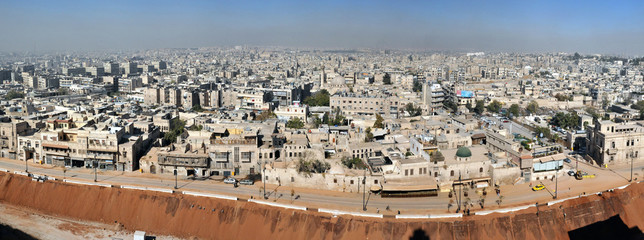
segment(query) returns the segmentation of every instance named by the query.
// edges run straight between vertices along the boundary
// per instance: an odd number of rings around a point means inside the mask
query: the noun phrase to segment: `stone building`
[[[641,122],[627,122],[617,123],[606,120],[607,121],[596,122],[594,129],[588,132],[588,155],[596,162],[602,165],[625,164],[631,161],[642,161],[644,157],[639,152],[644,149],[644,128]]]

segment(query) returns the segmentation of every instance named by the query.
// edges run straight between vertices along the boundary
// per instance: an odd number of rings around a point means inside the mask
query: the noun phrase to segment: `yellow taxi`
[[[545,189],[545,186],[541,184],[539,184],[533,187],[532,188],[533,191],[539,191]]]

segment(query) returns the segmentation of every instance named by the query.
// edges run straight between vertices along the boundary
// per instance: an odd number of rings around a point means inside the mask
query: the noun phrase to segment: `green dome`
[[[465,147],[461,147],[457,149],[456,156],[459,157],[464,158],[473,156],[469,148]]]

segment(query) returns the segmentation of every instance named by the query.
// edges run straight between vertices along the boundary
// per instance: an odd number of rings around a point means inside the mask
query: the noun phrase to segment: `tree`
[[[518,117],[519,115],[519,110],[520,112],[519,105],[517,104],[512,104],[508,110],[508,113],[512,114],[514,117]]]
[[[322,119],[321,119],[316,115],[315,114],[312,118],[312,121],[315,128],[317,128],[323,123]]]
[[[293,197],[295,196],[295,192],[293,188],[291,190],[291,202],[293,202]]]
[[[263,111],[261,114],[256,116],[255,119],[255,120],[259,121],[263,121],[271,118],[275,118],[277,116],[271,111]]]
[[[607,109],[608,105],[610,104],[610,100],[605,96],[603,96],[602,101],[602,109]]]
[[[421,92],[423,87],[422,84],[422,82],[418,80],[414,80],[413,85],[413,91],[416,92]]]
[[[383,120],[384,122],[384,120],[380,114],[376,114],[376,120],[373,125],[373,128],[384,128]]]
[[[368,166],[362,161],[362,159],[355,157],[357,158],[348,158],[346,157],[341,159],[341,161],[344,166],[350,169],[364,169]]]
[[[422,108],[420,107],[414,107],[414,105],[413,103],[409,103],[405,105],[405,111],[407,111],[412,117],[419,116],[422,114]]]
[[[590,107],[589,107],[585,109],[587,113],[591,116],[592,116],[593,120],[594,121],[595,121],[601,118],[601,116],[594,108]]]
[[[499,206],[500,206],[500,205],[502,202],[504,198],[504,196],[500,195],[499,194],[499,199],[497,200],[496,201]]]
[[[575,113],[568,113],[558,112],[551,120],[550,122],[552,125],[560,127],[566,129],[577,129],[580,125],[579,120],[580,120],[579,116]]]
[[[537,102],[533,100],[527,105],[526,110],[529,114],[536,114],[538,112],[539,106]]]
[[[485,111],[484,101],[482,100],[477,100],[474,108],[473,109],[474,112],[480,115],[481,114]]]
[[[190,126],[189,130],[192,131],[200,131],[204,128],[203,127],[202,125],[194,125]]]
[[[644,100],[641,100],[636,103],[631,105],[631,108],[637,110],[643,110],[644,108]]]
[[[344,125],[344,120],[346,119],[342,114],[338,113],[337,113],[333,119],[329,119],[328,122],[329,125],[336,125],[341,126],[339,125]]]
[[[571,101],[573,100],[573,96],[567,96],[563,94],[558,93],[554,96],[557,100],[558,101]]]
[[[492,112],[493,113],[498,113],[501,109],[502,103],[497,101],[498,100],[493,100],[487,107],[488,111]]]
[[[164,140],[168,142],[175,142],[177,137],[181,135],[184,132],[185,128],[185,121],[178,119],[180,118],[175,118],[170,121],[170,125],[171,127],[170,131],[164,134]]]
[[[535,133],[537,137],[543,137],[550,138],[551,136],[550,129],[546,127],[536,127],[535,129]]]
[[[391,79],[391,75],[390,77],[389,73],[385,73],[384,77],[383,78],[383,83],[386,85],[390,85],[392,84]]]
[[[371,133],[371,129],[372,128],[368,127],[367,128],[365,131],[365,142],[369,142],[373,141],[374,136],[372,132]]]
[[[330,169],[330,165],[329,163],[325,161],[315,160],[308,160],[300,158],[298,162],[297,163],[297,168],[298,172],[311,173],[323,173]]]
[[[10,100],[18,98],[24,98],[24,96],[25,96],[23,92],[19,92],[15,90],[11,90],[5,95],[5,99],[8,100]]]
[[[305,98],[303,102],[303,103],[308,105],[311,106],[329,106],[330,99],[330,95],[328,91],[326,89],[322,89],[313,95]]]
[[[68,88],[58,88],[57,91],[58,94],[61,95],[69,95],[69,91],[70,92]]]
[[[200,104],[197,104],[192,107],[192,111],[199,112],[203,112],[204,110],[201,106]]]
[[[458,105],[456,104],[451,100],[446,100],[443,104],[445,108],[452,111],[453,112],[457,112],[458,110]]]
[[[300,118],[296,117],[293,117],[295,118],[291,118],[286,124],[286,127],[289,128],[300,129],[304,127],[304,122],[302,122]]]

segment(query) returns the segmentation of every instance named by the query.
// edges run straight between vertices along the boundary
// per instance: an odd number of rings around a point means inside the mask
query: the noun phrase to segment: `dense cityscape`
[[[418,16],[418,21],[395,14],[402,10],[383,3],[350,13],[326,14],[334,2],[315,11],[295,14],[290,11],[304,6],[283,6],[285,19],[252,8],[240,16],[222,15],[239,21],[227,28],[214,24],[211,30],[202,18],[211,14],[190,7],[177,7],[176,18],[159,29],[140,19],[141,34],[150,34],[150,48],[115,39],[126,35],[135,40],[139,33],[123,32],[116,38],[102,36],[111,28],[93,24],[103,32],[86,31],[88,39],[63,38],[54,32],[47,45],[87,44],[98,36],[106,41],[77,47],[30,46],[17,40],[19,32],[0,42],[0,183],[0,239],[132,239],[241,239],[525,239],[642,239],[644,192],[639,184],[644,173],[644,57],[631,47],[640,29],[602,49],[605,39],[595,34],[591,23],[567,23],[556,30],[524,27],[514,36],[496,25],[496,17],[473,14],[471,20],[444,20],[446,30],[433,23],[426,29],[411,27],[439,17]],[[221,39],[239,39],[235,44],[196,44],[190,40],[212,37],[195,33],[223,29]],[[170,14],[170,6],[154,7],[143,15],[153,20]],[[367,11],[392,11],[386,23],[360,15]],[[410,34],[438,29],[454,35],[443,38]],[[255,44],[261,37],[236,33],[254,29],[266,35],[266,44]],[[580,26],[582,34],[569,36],[556,31]],[[529,31],[553,33],[542,43]],[[319,18],[321,13],[330,24],[344,32],[329,30]],[[389,29],[391,36],[372,34],[369,29]],[[596,29],[627,29],[605,23]],[[104,17],[100,14],[84,23],[87,27]],[[417,41],[444,47],[416,47]],[[574,47],[579,36],[593,38]],[[467,30],[480,37],[469,43]],[[301,19],[302,29],[290,24]],[[344,14],[356,17],[346,24]],[[488,26],[475,21],[490,18]],[[186,44],[177,44],[176,38],[185,38]],[[166,45],[160,36],[173,40]],[[11,2],[9,9],[22,9]],[[625,19],[635,19],[628,10]],[[243,9],[233,3],[227,8]],[[521,19],[509,13],[507,19]],[[361,22],[372,19],[374,26]]]

